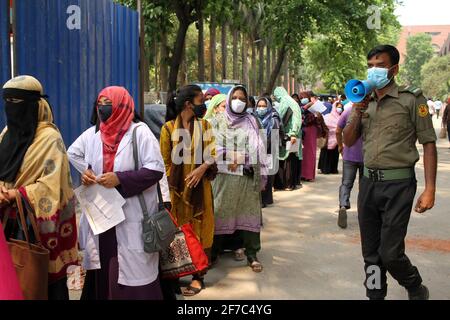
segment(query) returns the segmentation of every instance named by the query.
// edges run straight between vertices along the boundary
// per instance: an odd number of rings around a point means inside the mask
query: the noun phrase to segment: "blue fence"
[[[0,89],[6,81],[10,78],[11,74],[11,68],[10,64],[11,60],[10,53],[10,41],[9,14],[10,14],[9,7],[9,0],[0,0]],[[5,123],[4,119],[3,104],[3,100],[0,96],[0,131],[4,128]]]
[[[84,130],[90,126],[89,121],[94,103],[100,90],[108,85],[118,85],[126,87],[134,98],[138,107],[139,77],[139,18],[137,12],[107,0],[16,0],[16,42],[18,74],[25,74],[34,76],[41,81],[54,111],[55,121],[62,133],[66,145],[70,145]]]

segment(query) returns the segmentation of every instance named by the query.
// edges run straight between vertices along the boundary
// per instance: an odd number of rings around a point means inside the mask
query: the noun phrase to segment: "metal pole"
[[[13,77],[19,76],[18,75],[18,64],[17,59],[18,55],[17,50],[17,32],[16,23],[17,19],[16,10],[16,1],[12,1],[12,21],[10,21],[10,25],[12,26],[12,61],[13,59],[12,67],[12,71]],[[11,18],[11,15],[8,15],[9,19]]]
[[[144,59],[146,58],[145,53],[145,40],[144,42],[145,36],[144,23],[142,7],[142,0],[137,0],[137,6],[139,17],[139,36],[140,48],[139,53],[140,51],[139,58],[139,107],[141,119],[144,120],[145,110],[144,96],[145,97],[144,91],[145,91],[144,85],[144,81],[145,73],[144,75],[145,68]]]

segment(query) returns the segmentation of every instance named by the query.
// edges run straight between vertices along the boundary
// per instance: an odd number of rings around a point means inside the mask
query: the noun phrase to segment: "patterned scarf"
[[[21,167],[14,182],[10,183],[0,180],[0,184],[9,189],[18,189],[25,202],[28,211],[34,213],[39,227],[42,243],[50,252],[49,279],[50,283],[61,279],[67,275],[66,270],[69,265],[77,264],[78,260],[76,219],[75,211],[76,201],[72,187],[69,163],[65,146],[59,131],[53,123],[53,116],[49,105],[45,99],[39,99],[38,123],[34,140],[27,150]],[[36,90],[36,88],[28,88],[31,77],[23,77],[23,81],[16,82],[20,89],[31,90]],[[14,218],[15,214],[13,207],[7,207],[0,211],[0,216],[7,214]],[[6,128],[0,136],[0,142],[4,137],[7,130]]]

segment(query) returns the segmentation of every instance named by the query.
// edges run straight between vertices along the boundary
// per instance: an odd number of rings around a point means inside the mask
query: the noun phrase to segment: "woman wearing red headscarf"
[[[68,150],[70,161],[82,175],[82,183],[86,186],[99,184],[107,188],[116,188],[126,200],[124,207],[125,221],[113,228],[97,236],[94,235],[84,214],[80,220],[80,246],[84,252],[84,268],[88,271],[82,299],[119,300],[162,300],[162,295],[158,275],[159,253],[149,254],[143,251],[142,227],[141,223],[143,215],[138,196],[143,193],[149,213],[158,212],[157,188],[156,184],[163,177],[164,165],[158,142],[148,127],[136,118],[133,99],[125,89],[120,87],[110,87],[103,90],[98,96],[97,109],[100,122],[99,129],[92,127],[82,134]],[[132,136],[135,129],[137,134],[139,169],[135,171]]]
[[[3,231],[3,227],[0,222],[0,300],[23,300],[23,297],[13,264],[10,255]]]

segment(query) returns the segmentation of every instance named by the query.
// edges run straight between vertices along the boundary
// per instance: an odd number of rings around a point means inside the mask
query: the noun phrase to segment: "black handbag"
[[[142,228],[143,226],[143,233],[144,251],[148,253],[153,253],[162,251],[167,249],[174,240],[177,228],[172,219],[170,214],[164,206],[161,189],[159,183],[157,184],[158,200],[158,212],[151,215],[149,215],[146,203],[142,193],[138,195],[139,200],[143,215]],[[133,154],[135,165],[135,170],[139,170],[137,138],[137,126],[133,132]]]

